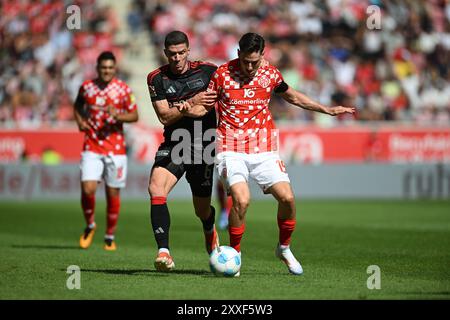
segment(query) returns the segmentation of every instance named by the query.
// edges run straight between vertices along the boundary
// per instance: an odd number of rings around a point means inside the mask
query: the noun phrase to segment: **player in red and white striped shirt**
[[[264,40],[259,34],[247,33],[239,41],[238,59],[233,60],[219,67],[212,78],[208,90],[217,92],[218,99],[217,110],[218,115],[216,168],[221,179],[232,196],[233,204],[229,218],[230,245],[240,252],[240,244],[245,228],[245,216],[250,201],[249,178],[253,178],[265,193],[271,193],[278,202],[278,217],[279,235],[276,256],[287,264],[289,272],[299,275],[303,273],[302,267],[289,248],[291,237],[296,224],[296,212],[294,196],[285,166],[278,153],[278,134],[269,109],[270,99],[273,91],[288,102],[302,108],[335,116],[344,113],[354,113],[356,109],[341,106],[327,107],[313,101],[306,96],[288,86],[277,68],[270,65],[261,65],[264,53]]]
[[[114,233],[116,228],[120,207],[120,188],[125,187],[127,168],[127,160],[123,127],[123,122],[134,122],[138,120],[138,114],[135,100],[130,88],[122,81],[115,78],[116,64],[114,55],[110,52],[104,52],[97,58],[97,65],[98,79],[85,81],[81,86],[75,104],[74,116],[80,131],[85,133],[83,151],[81,155],[81,183],[82,193],[81,197],[82,207],[87,226],[80,238],[80,247],[86,248],[90,246],[96,227],[94,219],[96,189],[99,181],[105,180],[105,186],[107,202],[107,228],[105,236],[105,250],[115,250]]]

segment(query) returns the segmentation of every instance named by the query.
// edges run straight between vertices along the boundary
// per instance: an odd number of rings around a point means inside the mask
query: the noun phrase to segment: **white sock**
[[[280,249],[284,250],[289,248],[289,245],[280,245]]]
[[[92,223],[87,226],[91,229],[93,229],[96,225],[96,223],[94,222]]]
[[[105,235],[104,239],[107,240],[105,239],[114,240],[114,235]]]

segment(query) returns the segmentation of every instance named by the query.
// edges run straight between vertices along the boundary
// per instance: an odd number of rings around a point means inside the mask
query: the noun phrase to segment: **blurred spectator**
[[[450,0],[399,0],[391,1],[369,0],[226,0],[132,0],[125,18],[130,31],[134,34],[146,29],[156,48],[160,48],[167,32],[176,29],[185,30],[191,41],[191,57],[220,64],[237,56],[237,42],[243,33],[258,32],[267,39],[266,58],[280,69],[290,85],[324,104],[333,103],[333,98],[344,92],[348,101],[358,108],[358,118],[362,121],[406,121],[421,124],[448,125],[450,116]],[[95,0],[78,0],[83,21],[81,30],[68,30],[65,25],[67,2],[61,0],[39,1],[25,0],[21,1],[3,0],[0,9],[0,125],[26,127],[53,126],[60,122],[73,119],[69,108],[83,79],[95,76],[95,59],[100,51],[113,50],[120,62],[123,51],[114,44],[113,36],[119,28],[117,13],[111,6],[100,7]],[[275,119],[286,121],[306,121],[327,125],[331,125],[352,119],[329,119],[290,107],[279,98],[271,102]],[[368,29],[366,8],[371,5],[377,5],[381,13],[381,26],[377,29]],[[138,47],[132,41],[129,49],[137,56]],[[166,63],[163,53],[158,51],[160,63]],[[128,76],[122,72],[119,77]]]
[[[41,160],[42,164],[47,165],[57,165],[61,163],[62,162],[62,158],[60,154],[50,147],[46,147],[43,151],[41,156]]]
[[[25,1],[2,0],[0,9],[0,126],[29,127],[53,126],[62,121],[69,121],[73,120],[72,103],[83,80],[92,76],[95,72],[95,60],[99,52],[112,49],[120,59],[121,53],[119,48],[114,45],[112,36],[118,29],[118,20],[112,7],[99,7],[94,0],[82,0],[76,1],[82,15],[82,30],[68,30],[66,26],[67,13],[65,8],[70,4],[61,0],[41,1],[23,0]]]
[[[346,103],[353,103],[358,109],[359,119],[366,121],[415,121],[419,123],[434,123],[448,125],[450,105],[449,61],[450,39],[450,2],[443,0],[422,1],[418,0],[381,1],[375,0],[302,0],[293,1],[271,0],[230,0],[226,1],[210,0],[134,0],[135,6],[139,8],[140,19],[134,18],[138,21],[144,21],[157,48],[161,47],[164,35],[175,28],[185,31],[191,39],[191,58],[212,61],[219,64],[236,57],[236,43],[243,33],[251,31],[261,33],[268,42],[266,56],[269,61],[279,67],[289,84],[315,99],[327,104],[341,100],[344,93]],[[321,123],[325,120],[319,116],[312,117],[299,110],[293,110],[276,97],[271,103],[274,116],[279,120],[300,120]],[[370,30],[366,23],[368,17],[366,10],[369,5],[378,5],[381,12],[381,28]],[[351,121],[351,119],[338,119],[338,121]],[[161,55],[161,64],[166,59]]]

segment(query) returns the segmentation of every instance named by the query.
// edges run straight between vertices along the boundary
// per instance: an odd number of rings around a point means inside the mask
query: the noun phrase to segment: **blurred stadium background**
[[[60,1],[2,0],[0,10],[0,197],[1,277],[0,298],[87,298],[229,298],[347,298],[366,299],[368,290],[355,280],[365,284],[365,267],[382,260],[389,275],[383,274],[383,298],[448,298],[450,287],[448,280],[450,213],[450,2],[443,0],[370,0],[285,1],[281,0],[182,0]],[[288,84],[326,105],[341,104],[357,106],[357,116],[331,117],[300,110],[274,97],[271,103],[272,112],[280,131],[281,151],[299,201],[301,252],[311,277],[302,282],[302,292],[287,277],[272,277],[273,271],[282,266],[258,248],[268,240],[260,234],[276,233],[275,222],[269,227],[275,208],[274,202],[255,201],[251,208],[249,234],[243,244],[255,248],[244,262],[255,278],[244,290],[234,291],[233,284],[217,281],[223,290],[219,292],[198,277],[198,287],[183,287],[183,277],[201,276],[198,272],[183,270],[172,279],[153,277],[154,291],[145,284],[153,257],[149,249],[152,237],[148,222],[147,182],[154,154],[162,138],[162,129],[153,110],[146,85],[146,75],[165,61],[162,49],[165,34],[174,29],[184,30],[191,39],[191,60],[205,60],[219,64],[236,57],[236,42],[244,32],[256,31],[267,39],[266,58],[281,70]],[[118,58],[119,76],[129,84],[136,96],[140,117],[139,123],[125,127],[130,161],[127,187],[123,193],[123,212],[119,227],[119,244],[130,250],[112,258],[95,248],[93,257],[72,249],[83,224],[79,203],[79,161],[83,137],[77,130],[73,117],[72,105],[81,81],[95,76],[95,59],[102,50],[112,50]],[[171,234],[178,245],[178,258],[186,268],[196,269],[202,256],[197,221],[185,212],[189,202],[189,189],[184,180],[172,192],[174,221],[182,222]],[[66,265],[68,260],[86,267],[92,286],[80,294],[70,295],[64,286]],[[81,29],[69,30],[67,20],[71,15],[65,9],[76,4],[81,12]],[[370,5],[381,12],[379,28],[371,29],[368,22],[374,11],[367,11]],[[308,199],[348,199],[341,202],[301,201]],[[267,199],[258,189],[253,187],[253,199]],[[98,211],[103,221],[104,202],[100,201]],[[111,280],[117,276],[129,290]],[[21,283],[35,284],[31,291]],[[170,281],[171,292],[166,287],[164,281]],[[34,264],[45,259],[47,265]],[[412,199],[434,199],[423,202]],[[366,203],[360,199],[376,199]]]
[[[297,188],[299,194],[307,196],[339,196],[380,197],[450,197],[450,173],[447,168],[450,157],[450,84],[449,80],[450,8],[448,1],[376,1],[330,0],[326,1],[236,0],[227,1],[181,0],[147,1],[143,0],[107,1],[2,1],[0,22],[1,56],[0,71],[0,198],[39,198],[47,191],[52,196],[76,195],[78,188],[76,164],[79,160],[82,140],[73,120],[72,104],[82,80],[95,77],[95,59],[102,50],[112,50],[119,59],[119,77],[127,81],[135,93],[141,118],[137,125],[127,126],[128,153],[137,166],[131,166],[130,176],[136,190],[128,192],[138,197],[146,197],[147,172],[161,139],[161,127],[151,105],[146,86],[146,74],[165,62],[162,50],[164,35],[175,28],[185,31],[191,39],[191,59],[205,60],[220,64],[236,56],[236,42],[244,32],[255,31],[264,35],[268,43],[266,53],[268,60],[279,68],[290,85],[326,105],[343,104],[357,106],[357,117],[347,116],[335,118],[294,108],[274,97],[270,107],[280,129],[281,152],[296,180],[296,173],[301,171],[300,180],[317,182],[317,187]],[[67,22],[72,12],[65,9],[74,4],[81,9],[81,29],[69,30]],[[374,18],[368,6],[374,6],[380,12],[379,25],[372,29],[367,19]],[[42,164],[73,164],[50,170],[36,170]],[[326,177],[336,177],[337,185],[331,183],[329,190],[321,188]],[[346,177],[347,193],[334,187],[342,185],[341,177]],[[51,179],[62,185],[51,190]],[[366,181],[376,181],[380,184],[370,184]]]

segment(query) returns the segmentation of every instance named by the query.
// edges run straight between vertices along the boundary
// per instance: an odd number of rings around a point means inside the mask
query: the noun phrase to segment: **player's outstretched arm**
[[[355,113],[355,108],[351,107],[337,106],[331,107],[327,107],[320,104],[314,101],[305,95],[289,87],[286,91],[278,94],[285,100],[290,103],[307,110],[318,112],[334,116],[344,113],[351,113],[351,114]]]

